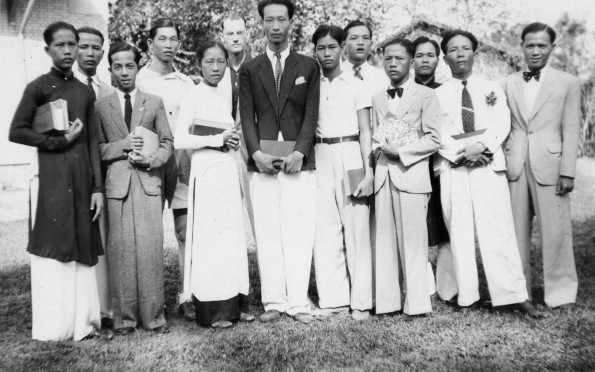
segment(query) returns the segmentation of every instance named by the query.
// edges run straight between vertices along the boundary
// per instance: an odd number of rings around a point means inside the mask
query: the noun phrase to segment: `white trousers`
[[[311,309],[307,297],[315,231],[316,203],[316,171],[302,171],[294,174],[280,173],[273,175],[254,172],[250,174],[250,190],[254,213],[254,224],[261,284],[261,294],[265,311],[276,310],[292,315],[299,313],[310,313]]]
[[[437,266],[437,290],[440,297],[448,301],[458,294],[458,306],[468,306],[480,300],[477,267],[475,253],[475,231],[476,231],[481,255],[490,295],[493,306],[499,306],[527,301],[528,296],[516,240],[507,181],[503,172],[495,172],[489,167],[481,167],[475,168],[460,167],[448,169],[441,174],[441,194],[444,217],[450,236],[450,246],[446,245],[440,249]]]
[[[95,273],[95,268],[76,262],[63,263],[52,259],[30,255],[31,259],[32,324],[32,339],[43,341],[80,340],[90,334],[94,327],[101,328],[100,310]]]
[[[345,157],[355,157],[361,159],[359,142],[347,142],[339,144],[317,144],[315,148],[317,171],[316,235],[314,249],[314,258],[319,304],[320,308],[332,308],[348,306],[355,310],[368,310],[372,308],[372,257],[370,235],[370,210],[367,198],[355,198],[345,195],[343,182]]]

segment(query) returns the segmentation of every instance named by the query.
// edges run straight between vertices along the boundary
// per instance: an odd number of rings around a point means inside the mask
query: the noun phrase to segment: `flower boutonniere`
[[[489,94],[485,95],[486,104],[489,106],[494,106],[496,102],[498,97],[496,95],[494,91],[491,91]]]

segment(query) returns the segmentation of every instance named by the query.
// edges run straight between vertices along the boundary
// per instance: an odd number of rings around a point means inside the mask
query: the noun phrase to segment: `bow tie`
[[[387,92],[392,99],[396,98],[395,97],[395,93],[400,99],[402,96],[403,92],[403,88],[399,87],[397,88],[392,88],[387,90]]]
[[[538,80],[539,82],[541,70],[536,70],[534,71],[523,72],[523,77],[526,82],[529,82],[533,76],[537,82]]]

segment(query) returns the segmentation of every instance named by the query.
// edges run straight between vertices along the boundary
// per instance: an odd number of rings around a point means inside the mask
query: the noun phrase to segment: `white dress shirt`
[[[126,94],[119,89],[116,90],[116,91],[119,101],[120,104],[123,117],[125,118],[125,99],[124,95]],[[134,110],[135,99],[137,91],[138,91],[136,87],[134,87],[136,88],[132,91],[128,93],[130,96],[131,105]]]
[[[271,50],[267,46],[266,51],[267,56],[271,62],[274,75],[275,79],[277,78],[275,69],[277,61],[277,59],[274,54],[276,53]],[[285,63],[285,62],[288,57],[290,53],[290,50],[289,45],[286,49],[281,52],[280,51],[280,56],[282,71],[284,71]]]
[[[100,83],[97,75],[96,75],[89,77],[81,72],[79,71],[78,67],[73,69],[74,77],[78,80],[84,84],[88,86],[88,80],[89,78],[93,79],[91,84],[93,88],[96,97],[99,98],[99,89]]]
[[[368,94],[372,97],[381,91],[386,89],[390,84],[390,80],[386,74],[383,68],[378,68],[373,66],[366,62],[361,65],[360,73],[363,78],[364,85],[368,91]],[[346,73],[354,77],[354,66],[349,60],[345,60],[342,64],[341,69]]]
[[[533,107],[541,86],[548,72],[548,64],[541,70],[539,82],[532,78],[523,84],[523,90],[525,102],[526,115],[530,115],[532,111]],[[527,72],[530,70],[526,69],[523,71]]]
[[[388,107],[391,112],[396,115],[398,106],[400,101],[401,99],[403,99],[396,94],[394,98],[389,100],[388,103]],[[403,94],[404,96],[406,90],[408,90],[413,80],[411,76],[410,76],[406,82],[402,84],[399,88],[403,88]],[[391,84],[388,88],[388,89],[395,88]]]

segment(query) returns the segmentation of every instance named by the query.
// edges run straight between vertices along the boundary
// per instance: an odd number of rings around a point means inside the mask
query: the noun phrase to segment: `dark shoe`
[[[115,335],[122,336],[128,335],[134,332],[135,330],[135,328],[131,327],[125,327],[121,328],[118,328],[114,330]]]
[[[478,310],[480,306],[480,302],[478,301],[468,306],[457,306],[457,310],[462,313],[468,313],[472,311]]]
[[[192,321],[196,320],[195,319],[195,311],[193,303],[191,301],[187,301],[179,305],[178,309],[178,313],[179,315],[183,315],[185,319]]]
[[[276,320],[280,319],[281,315],[279,311],[275,310],[268,310],[260,316],[260,321],[264,323],[276,321]]]
[[[101,319],[101,327],[102,329],[107,328],[112,329],[114,324],[112,318],[105,317]]]
[[[170,331],[167,325],[165,324],[161,326],[159,326],[150,330],[151,332],[159,334],[166,334],[170,332]]]
[[[548,317],[549,316],[547,313],[537,310],[530,301],[526,301],[521,303],[516,304],[516,308],[526,315],[534,319],[544,319]]]
[[[576,304],[572,303],[568,303],[552,308],[557,311],[566,312],[576,309]]]
[[[114,336],[114,334],[111,330],[107,329],[98,329],[94,327],[90,334],[86,336],[83,340],[95,339],[112,340]]]
[[[228,328],[233,326],[233,323],[229,321],[219,321],[210,325],[211,328],[218,329],[223,329]]]
[[[242,312],[241,314],[240,321],[243,322],[251,322],[255,320],[255,316],[247,313]]]
[[[303,324],[308,324],[314,320],[314,318],[311,314],[307,313],[296,313],[293,317],[295,320]]]

